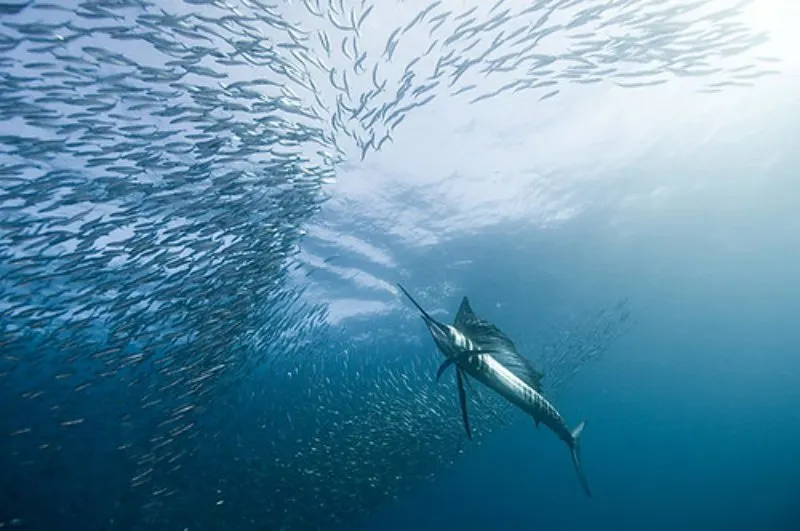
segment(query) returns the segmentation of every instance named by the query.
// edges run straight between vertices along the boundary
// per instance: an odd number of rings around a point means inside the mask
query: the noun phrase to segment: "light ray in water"
[[[716,2],[569,1],[473,3],[454,9],[445,2],[308,1],[271,5],[260,0],[222,0],[167,2],[89,0],[82,2],[7,2],[0,5],[0,394],[6,414],[1,422],[7,500],[21,507],[32,494],[21,489],[25,478],[74,477],[75,491],[38,516],[42,528],[58,527],[47,515],[76,514],[87,527],[128,529],[154,522],[219,523],[227,528],[310,529],[348,520],[436,475],[457,458],[464,445],[447,392],[432,385],[436,359],[376,340],[360,344],[344,340],[327,324],[324,304],[307,302],[301,288],[285,283],[304,231],[326,198],[323,185],[335,179],[337,165],[347,157],[365,158],[403,133],[405,117],[419,113],[437,97],[469,98],[482,106],[510,90],[553,99],[564,85],[607,81],[640,86],[685,77],[697,79],[698,88],[733,89],[744,79],[751,84],[779,69],[780,63],[750,53],[766,38],[737,19],[737,9],[718,10]],[[619,311],[549,351],[546,364],[556,386],[607,348],[619,321]],[[497,428],[495,406],[474,408],[476,440]],[[102,483],[103,499],[79,486]],[[105,465],[87,471],[78,455]],[[240,473],[249,488],[234,489]]]

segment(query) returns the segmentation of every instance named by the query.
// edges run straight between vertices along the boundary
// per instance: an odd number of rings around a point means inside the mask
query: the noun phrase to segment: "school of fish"
[[[1,1],[0,5],[0,404],[1,490],[0,523],[31,522],[54,528],[59,519],[72,518],[88,529],[129,529],[167,522],[191,529],[313,529],[347,522],[438,474],[456,460],[466,445],[453,420],[452,394],[430,380],[438,361],[418,346],[378,334],[366,343],[352,340],[327,323],[325,303],[313,303],[285,279],[297,260],[305,224],[319,212],[340,162],[367,158],[403,133],[403,120],[438,98],[462,98],[483,106],[504,93],[526,91],[545,105],[568,85],[612,83],[624,91],[690,77],[706,93],[748,86],[779,71],[778,62],[757,52],[768,36],[752,31],[739,16],[749,2],[622,0],[598,3],[587,0],[387,2],[308,0],[272,4],[262,0],[89,0]],[[629,324],[626,304],[612,304],[599,315],[556,333],[559,343],[540,359],[554,390],[587,362],[602,355]],[[489,399],[476,415],[476,438],[499,428],[503,403]],[[18,515],[12,511],[44,499],[53,511]],[[74,483],[71,493],[58,492],[53,478]],[[35,478],[43,492],[24,489]]]

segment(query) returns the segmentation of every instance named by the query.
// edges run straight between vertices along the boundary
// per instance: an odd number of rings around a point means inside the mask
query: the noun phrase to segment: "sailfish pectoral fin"
[[[457,383],[459,398],[460,405],[462,414],[462,418],[468,438],[471,440],[472,439],[470,427],[468,418],[467,407],[466,394],[464,389],[463,380],[462,374],[460,369],[457,369]]]
[[[455,363],[461,361],[468,361],[470,357],[477,355],[484,354],[489,354],[492,352],[485,350],[475,350],[473,351],[467,351],[458,355],[458,356],[447,358],[440,366],[437,371],[436,378],[437,383],[440,379],[440,378],[449,367]]]
[[[437,383],[444,372],[445,372],[447,368],[451,366],[454,362],[454,358],[448,358],[441,364],[437,372],[436,377],[436,378]]]

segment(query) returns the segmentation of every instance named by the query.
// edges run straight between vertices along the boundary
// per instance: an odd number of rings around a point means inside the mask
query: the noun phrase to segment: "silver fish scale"
[[[69,460],[84,454],[105,465],[91,471],[120,504],[112,508],[76,487],[74,498],[90,505],[79,518],[129,528],[148,522],[205,520],[227,526],[310,529],[344,521],[435,476],[458,457],[464,446],[450,389],[432,386],[435,356],[378,365],[375,351],[393,346],[378,336],[369,346],[332,343],[354,355],[319,348],[315,340],[329,333],[323,304],[313,304],[285,281],[305,224],[324,203],[321,182],[332,179],[345,156],[362,158],[390,143],[406,119],[439,98],[464,98],[484,104],[500,94],[528,90],[553,98],[565,84],[611,80],[624,87],[687,77],[711,92],[749,84],[777,70],[774,60],[753,58],[751,52],[763,39],[737,18],[738,9],[701,11],[713,3],[619,0],[602,4],[555,0],[522,6],[475,2],[455,11],[445,2],[378,2],[311,0],[276,5],[256,0],[195,0],[169,3],[134,0],[3,3],[0,15],[0,398],[10,413],[0,424],[13,479],[48,476],[47,461],[89,484]],[[600,356],[619,333],[625,310],[614,309],[542,350],[549,386],[558,387],[585,363]],[[497,429],[500,404],[487,397],[475,417],[477,437]],[[217,498],[237,482],[245,483],[234,495],[254,502],[246,506]],[[264,388],[252,377],[271,370],[282,385]],[[570,51],[554,55],[544,50],[551,39],[565,39]]]

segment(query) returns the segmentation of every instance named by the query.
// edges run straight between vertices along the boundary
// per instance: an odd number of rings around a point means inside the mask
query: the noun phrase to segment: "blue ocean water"
[[[0,527],[14,529],[226,530],[587,529],[800,530],[798,381],[800,228],[798,64],[795,30],[800,14],[792,1],[672,1],[418,2],[209,0],[44,2],[0,2]],[[593,497],[584,496],[563,441],[475,382],[468,389],[473,441],[464,433],[453,374],[434,381],[442,357],[417,312],[395,287],[399,281],[435,318],[451,323],[464,295],[479,316],[499,326],[544,375],[544,392],[572,428],[585,419],[581,453]]]

